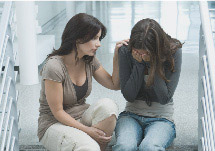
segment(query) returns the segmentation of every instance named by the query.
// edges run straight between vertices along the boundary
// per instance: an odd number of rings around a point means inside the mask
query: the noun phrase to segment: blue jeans
[[[174,123],[170,121],[163,118],[153,118],[136,115],[137,114],[123,111],[125,112],[120,113],[117,123],[115,131],[116,139],[116,143],[112,148],[113,151],[165,151],[165,148],[169,147],[172,143],[176,135],[175,127]]]

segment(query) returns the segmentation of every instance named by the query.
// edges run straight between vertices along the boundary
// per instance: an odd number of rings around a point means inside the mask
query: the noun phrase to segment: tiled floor
[[[102,11],[107,11],[106,18],[98,18],[107,25],[108,34],[102,43],[103,46],[98,51],[97,56],[101,63],[108,72],[112,74],[112,59],[115,42],[129,37],[131,28],[137,21],[143,18],[152,18],[158,21],[161,25],[169,34],[185,43],[183,46],[183,57],[182,70],[180,80],[174,96],[174,102],[175,112],[174,117],[176,126],[177,136],[174,142],[176,146],[191,145],[197,146],[198,142],[197,138],[198,132],[197,110],[198,102],[198,45],[199,35],[200,19],[198,2],[166,2],[168,1],[160,2],[159,1],[153,2],[126,2],[128,1],[120,2],[113,1],[108,3],[110,9]],[[39,114],[38,110],[39,104],[38,100],[40,91],[40,84],[29,86],[24,86],[18,83],[17,84],[17,88],[20,93],[18,105],[21,114],[19,126],[21,129],[20,138],[19,136],[20,145],[39,145],[37,137],[37,119]],[[91,103],[100,98],[108,97],[115,100],[121,112],[125,106],[125,100],[119,91],[111,91],[99,85],[94,79],[93,84],[92,94],[88,97],[87,102]],[[60,36],[65,25],[66,21],[61,21],[54,30],[49,33],[56,35],[56,48],[58,48],[60,44]]]

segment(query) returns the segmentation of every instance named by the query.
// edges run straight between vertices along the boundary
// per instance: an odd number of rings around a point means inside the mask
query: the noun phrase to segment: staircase
[[[16,82],[17,72],[14,71],[14,65],[16,58],[16,53],[13,48],[13,45],[14,33],[12,29],[14,16],[12,9],[13,5],[12,6],[12,2],[8,2],[2,3],[1,1],[0,6],[1,13],[0,24],[0,78],[0,150],[2,151],[7,150],[5,151],[12,150],[18,150],[19,148],[18,125],[18,114],[17,110],[18,92],[16,89]]]
[[[214,8],[210,8],[214,3],[209,1],[210,7],[208,7],[208,2],[202,2],[201,0],[200,5],[200,10],[202,24],[200,29],[199,52],[199,97],[198,101],[199,105],[198,111],[199,117],[199,131],[198,138],[199,136],[198,150],[209,151],[214,151],[215,149],[215,111],[214,107],[215,101],[215,62],[214,64],[215,56],[215,46],[213,34],[214,34],[214,13],[215,9]]]
[[[19,151],[19,133],[21,130],[18,125],[20,112],[17,109],[18,96],[19,94],[16,88],[16,79],[18,72],[14,70],[15,66],[19,66],[19,61],[17,56],[18,52],[17,40],[16,29],[17,31],[16,25],[15,4],[11,1],[7,2],[0,2],[0,151],[7,151],[9,150],[14,151]],[[52,50],[55,44],[55,35],[42,35],[39,33],[43,32],[37,22],[36,28],[37,32],[37,46],[38,54],[43,56],[38,56],[38,65],[42,64],[46,57]]]
[[[43,35],[43,33],[39,25],[38,25],[37,29],[38,29],[37,37],[38,49],[37,47],[38,52],[39,53],[37,54],[42,56],[38,56],[38,65],[40,65],[43,61],[45,58],[47,54],[51,52],[53,47],[54,47],[55,41],[55,37],[52,35]],[[198,150],[198,146],[196,145],[183,145],[176,143],[170,148],[166,150],[171,151],[196,151]],[[19,146],[19,150],[22,151],[46,151],[43,146],[38,143],[36,143],[31,145],[25,144],[27,145],[22,144]],[[214,11],[212,9],[208,11],[210,11],[212,28],[214,29],[215,27]],[[17,43],[16,34],[14,38],[14,44],[13,42],[14,47],[14,51],[15,53],[17,49],[18,51]],[[1,20],[4,2],[0,2],[0,18]],[[15,65],[18,66],[20,66],[19,65],[18,56]],[[109,146],[107,149],[107,151],[111,151],[111,147]],[[214,31],[213,29],[213,38],[215,37]],[[212,4],[208,6],[213,6],[212,8],[215,6]],[[26,128],[21,127],[21,131],[22,130]],[[29,130],[33,132],[33,128]],[[0,143],[2,140],[2,138],[0,138]],[[22,114],[20,115],[24,116],[26,115]],[[180,140],[177,140],[177,142],[180,142]],[[201,131],[202,129],[202,128],[198,130]],[[35,135],[36,138],[36,132],[34,135]],[[35,9],[37,10],[37,6]],[[200,151],[203,149],[199,149]],[[184,129],[180,130],[183,131],[183,130]],[[15,32],[15,27],[14,30]],[[19,102],[21,101],[20,99]],[[25,106],[27,103],[26,101],[26,103]],[[1,112],[0,115],[1,117]],[[212,150],[207,150],[210,151]],[[0,79],[1,80],[1,76]],[[1,81],[0,82],[1,85]],[[200,140],[199,138],[198,140]],[[201,143],[200,141],[199,143]],[[0,145],[1,147],[1,143]],[[37,14],[37,11],[36,12]],[[201,107],[202,109],[202,106]]]

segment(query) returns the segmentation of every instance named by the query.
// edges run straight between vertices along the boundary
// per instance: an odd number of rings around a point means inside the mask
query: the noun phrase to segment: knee
[[[101,121],[103,121],[103,120],[108,118],[110,120],[110,122],[116,122],[116,118],[118,117],[118,108],[116,104],[113,100],[107,98],[103,98],[105,99],[102,99],[97,102],[96,102],[93,115],[94,118],[92,120],[92,125],[94,125]],[[108,117],[113,117],[111,118]]]
[[[139,151],[165,151],[165,147],[164,149],[162,146],[155,144],[147,143],[143,143],[145,144],[141,144],[139,147]]]
[[[138,149],[137,144],[129,143],[116,143],[112,148],[113,151],[137,151]]]
[[[115,102],[115,101],[112,100],[108,98],[104,98],[100,100],[99,99],[98,105],[98,109],[102,111],[101,112],[111,115],[116,115],[114,116],[118,117],[118,108]]]

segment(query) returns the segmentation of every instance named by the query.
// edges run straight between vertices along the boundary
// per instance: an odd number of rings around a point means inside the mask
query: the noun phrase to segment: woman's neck
[[[78,54],[77,58],[74,56],[76,55],[74,50],[73,52],[67,55],[64,55],[63,58],[65,64],[69,66],[75,66],[80,64],[83,63],[83,58],[82,60],[83,56],[84,55]]]

